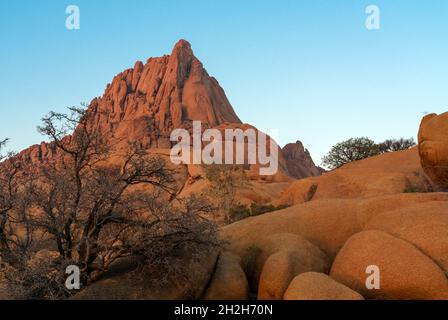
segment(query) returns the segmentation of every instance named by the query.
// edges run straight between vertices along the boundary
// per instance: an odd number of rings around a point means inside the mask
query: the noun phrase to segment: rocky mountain
[[[194,55],[190,45],[186,40],[180,40],[175,46],[171,55],[157,58],[150,58],[145,65],[138,60],[133,68],[118,74],[107,88],[102,98],[94,99],[90,106],[97,114],[96,125],[106,133],[110,133],[116,138],[125,137],[129,140],[140,141],[143,147],[152,147],[165,148],[170,147],[169,137],[172,130],[176,128],[184,127],[188,128],[192,120],[199,120],[205,125],[213,127],[226,122],[235,123],[241,123],[228,100],[223,90],[215,78],[209,76],[202,64]]]
[[[95,114],[93,124],[109,139],[109,143],[117,148],[130,142],[137,142],[143,149],[168,149],[172,146],[169,139],[171,131],[176,128],[184,128],[189,129],[193,120],[201,120],[203,128],[211,127],[227,128],[241,127],[242,123],[233,108],[217,80],[209,75],[201,63],[195,56],[189,43],[181,39],[175,46],[171,54],[155,58],[149,58],[145,65],[140,61],[136,62],[134,68],[128,69],[115,76],[111,83],[107,85],[103,96],[93,99],[88,108]],[[315,166],[307,150],[299,143],[287,145],[283,150],[279,150],[280,169],[284,174],[297,178],[320,175],[322,170]],[[38,163],[54,157],[57,149],[48,142],[30,147],[19,154],[34,163]],[[287,159],[285,165],[283,158]]]

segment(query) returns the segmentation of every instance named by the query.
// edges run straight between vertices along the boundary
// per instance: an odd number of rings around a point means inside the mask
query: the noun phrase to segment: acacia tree
[[[345,164],[358,160],[361,160],[366,158],[384,153],[406,150],[415,146],[416,144],[413,138],[405,139],[406,138],[396,139],[388,139],[381,143],[376,144],[375,142],[365,137],[360,138],[352,138],[337,144],[336,144],[322,160],[322,163],[332,169],[338,168]]]
[[[360,138],[352,138],[340,143],[339,143],[332,147],[328,154],[322,159],[322,163],[332,169],[338,168],[345,164],[352,162],[352,161],[361,160],[368,157],[377,155],[381,153],[381,151],[377,144],[373,141],[365,137]]]
[[[70,295],[61,279],[68,264],[80,267],[83,285],[87,285],[108,269],[116,259],[130,255],[141,255],[153,265],[157,259],[165,261],[169,251],[161,251],[161,247],[168,248],[191,245],[199,250],[198,246],[217,245],[216,231],[213,224],[201,218],[208,207],[196,200],[181,201],[175,206],[167,203],[173,196],[171,172],[160,157],[149,156],[142,150],[133,145],[129,145],[129,150],[117,160],[110,162],[108,145],[103,133],[92,124],[94,115],[89,109],[71,108],[69,114],[51,113],[45,117],[39,131],[51,139],[51,146],[55,148],[55,157],[39,166],[38,171],[28,167],[20,182],[21,188],[16,206],[12,206],[14,221],[9,221],[10,229],[6,234],[5,241],[10,250],[17,252],[18,239],[27,239],[27,251],[20,255],[20,263],[8,263],[7,277],[12,288],[24,296],[34,298],[58,298]],[[51,256],[36,261],[35,256],[44,249],[52,251]],[[157,199],[165,199],[163,205],[155,205]],[[161,252],[165,255],[154,255],[149,252]],[[17,236],[19,230],[22,235]]]

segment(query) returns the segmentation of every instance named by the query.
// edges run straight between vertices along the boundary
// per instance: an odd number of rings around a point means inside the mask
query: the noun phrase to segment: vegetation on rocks
[[[229,224],[233,222],[233,215],[239,215],[241,212],[241,208],[236,198],[237,188],[244,186],[247,182],[243,167],[236,165],[221,165],[213,164],[209,165],[204,165],[205,177],[211,186],[205,194],[215,200],[220,216],[223,216],[226,224]]]
[[[322,158],[322,164],[332,169],[336,169],[348,163],[384,153],[388,152],[392,152],[410,149],[416,145],[413,138],[408,139],[402,138],[397,140],[395,139],[389,139],[377,144],[372,140],[366,137],[359,138],[351,138],[345,141],[339,143],[332,147],[328,154]]]

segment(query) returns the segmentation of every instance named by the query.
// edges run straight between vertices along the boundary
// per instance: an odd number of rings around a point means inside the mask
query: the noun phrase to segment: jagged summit
[[[147,64],[137,61],[133,69],[128,69],[114,77],[112,83],[107,86],[103,97],[94,99],[90,106],[97,114],[96,124],[105,132],[109,132],[114,136],[141,141],[144,147],[167,147],[169,142],[169,134],[172,129],[182,127],[189,127],[192,120],[200,120],[206,125],[212,127],[226,122],[235,123],[241,123],[217,80],[209,76],[202,64],[194,55],[190,44],[184,40],[180,40],[175,46],[171,54],[161,57],[148,59]]]
[[[175,45],[173,49],[173,53],[176,51],[180,51],[184,50],[187,53],[191,55],[194,55],[192,50],[191,45],[188,41],[184,39],[180,39]]]

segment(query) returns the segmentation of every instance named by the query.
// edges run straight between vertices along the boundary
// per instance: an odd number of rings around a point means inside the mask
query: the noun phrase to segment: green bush
[[[335,169],[353,161],[360,160],[373,156],[388,152],[392,152],[406,150],[415,146],[416,144],[413,138],[407,139],[403,138],[399,139],[389,139],[377,144],[372,140],[366,137],[362,137],[360,138],[352,138],[339,143],[332,147],[328,154],[322,158],[322,164],[331,169]]]

